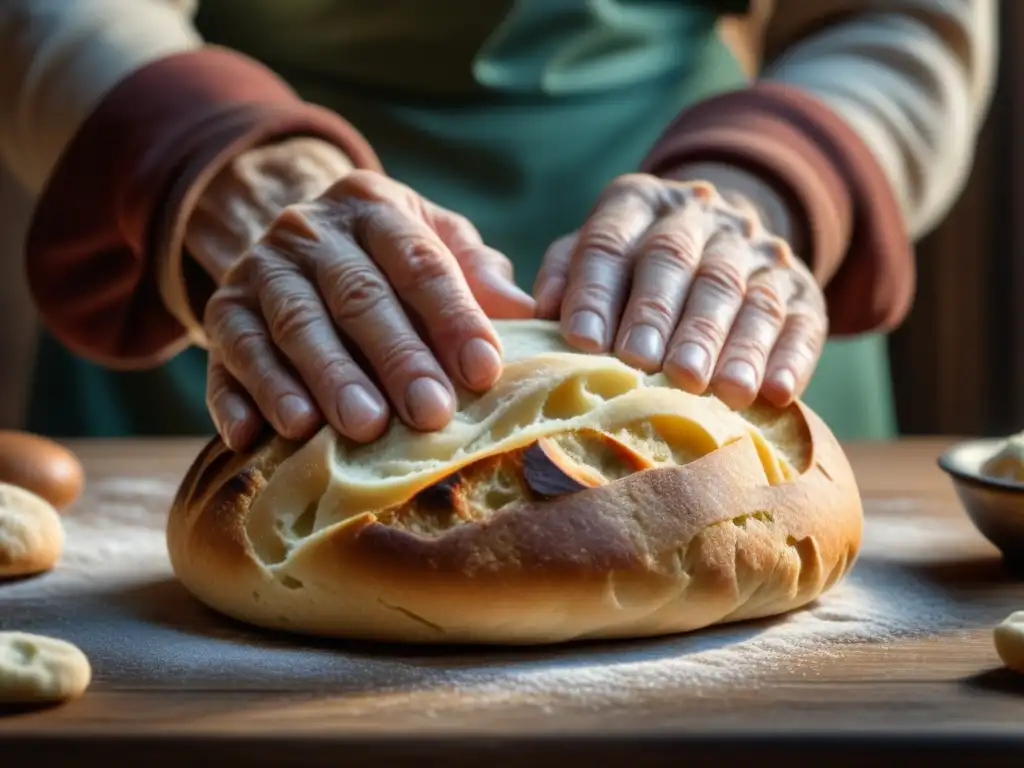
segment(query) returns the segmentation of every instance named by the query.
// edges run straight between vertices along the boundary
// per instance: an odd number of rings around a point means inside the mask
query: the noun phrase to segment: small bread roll
[[[1016,611],[994,628],[994,641],[997,652],[1006,667],[1013,671],[1024,674],[1024,611]]]
[[[53,567],[62,553],[64,542],[64,531],[58,514],[48,502],[26,489],[8,484],[0,483],[0,577],[26,576],[43,572]]]
[[[0,482],[15,485],[30,491],[46,500],[58,511],[66,508],[80,496],[84,485],[84,470],[76,456],[64,446],[41,436],[19,431],[0,430]]]
[[[447,428],[433,433],[415,432],[395,421],[383,437],[369,445],[353,445],[327,428],[301,445],[271,436],[245,453],[233,454],[216,438],[201,452],[183,480],[168,519],[168,548],[174,571],[185,586],[212,608],[252,624],[318,635],[412,642],[530,644],[680,633],[718,624],[779,614],[806,605],[840,581],[853,564],[861,542],[862,507],[854,476],[840,445],[821,419],[799,402],[781,409],[760,405],[737,413],[712,396],[697,396],[675,388],[663,374],[648,375],[611,356],[580,354],[566,348],[555,322],[498,321],[506,363],[498,384],[479,396],[461,393],[459,410]]]
[[[0,703],[11,704],[56,703],[80,697],[85,692],[91,681],[91,666],[85,654],[73,644],[63,640],[20,632],[0,632]]]

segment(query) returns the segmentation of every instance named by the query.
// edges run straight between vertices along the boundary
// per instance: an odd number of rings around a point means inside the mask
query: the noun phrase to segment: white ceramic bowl
[[[951,477],[956,492],[969,517],[980,532],[993,544],[1001,550],[1008,564],[1024,567],[1024,484],[983,476],[981,469],[985,462],[1001,449],[1005,442],[1002,438],[966,440],[951,447],[938,457],[938,466]]]

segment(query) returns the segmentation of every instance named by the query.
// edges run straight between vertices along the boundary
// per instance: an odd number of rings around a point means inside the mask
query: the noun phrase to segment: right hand
[[[352,171],[315,200],[285,208],[260,240],[230,267],[206,306],[204,324],[209,339],[208,404],[219,433],[230,448],[241,451],[251,443],[266,420],[285,439],[307,439],[325,420],[341,434],[359,443],[373,440],[385,430],[392,412],[412,428],[430,432],[446,425],[455,411],[455,384],[472,391],[482,391],[494,384],[501,371],[500,342],[488,318],[531,318],[534,300],[514,285],[510,260],[486,245],[469,221],[428,201],[404,185],[371,171]]]

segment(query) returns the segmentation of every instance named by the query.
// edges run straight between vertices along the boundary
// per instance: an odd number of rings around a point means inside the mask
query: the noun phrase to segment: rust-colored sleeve
[[[109,92],[71,140],[38,201],[27,239],[27,277],[43,322],[53,334],[74,352],[112,368],[137,368],[158,365],[188,345],[187,331],[163,301],[160,283],[169,279],[200,283],[207,278],[197,266],[168,248],[202,189],[220,168],[241,152],[258,144],[297,135],[315,136],[334,143],[347,154],[356,167],[380,169],[380,163],[370,146],[350,124],[330,111],[302,101],[284,82],[257,62],[226,50],[209,47],[160,59],[133,73]]]
[[[783,195],[805,229],[799,240],[809,245],[805,257],[826,291],[832,336],[891,330],[900,323],[911,306],[915,285],[914,253],[901,210],[888,179],[871,151],[842,119],[817,98],[786,85],[764,82],[706,100],[683,112],[667,129],[642,164],[642,171],[667,176],[681,165],[703,161],[727,162],[760,175]]]

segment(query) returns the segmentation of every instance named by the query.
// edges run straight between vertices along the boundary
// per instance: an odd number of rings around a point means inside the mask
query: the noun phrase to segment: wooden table
[[[620,697],[534,695],[520,687],[504,697],[431,681],[431,675],[461,666],[484,670],[523,653],[475,650],[450,652],[307,642],[260,633],[222,619],[196,604],[162,569],[155,577],[134,566],[118,581],[90,583],[87,561],[76,581],[58,571],[32,585],[0,585],[0,627],[45,631],[77,641],[95,662],[95,685],[81,701],[41,712],[9,712],[0,721],[0,765],[66,765],[77,760],[119,764],[315,765],[564,765],[568,759],[595,766],[763,765],[794,757],[836,765],[903,763],[910,757],[941,763],[1020,765],[1024,755],[1024,680],[1001,669],[991,641],[991,626],[1024,603],[1024,583],[1004,571],[998,553],[970,526],[934,460],[947,440],[849,445],[865,499],[867,526],[906,531],[905,549],[865,551],[857,568],[873,568],[884,559],[945,596],[952,608],[944,626],[893,642],[839,645],[826,654],[799,654],[770,668],[717,685],[675,683]],[[84,525],[103,505],[159,532],[169,493],[199,446],[195,441],[75,443],[87,469],[90,488],[68,525]],[[573,650],[574,655],[627,653],[632,645]],[[133,549],[131,543],[98,557],[97,563]]]

